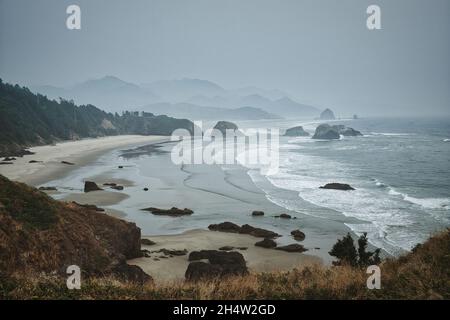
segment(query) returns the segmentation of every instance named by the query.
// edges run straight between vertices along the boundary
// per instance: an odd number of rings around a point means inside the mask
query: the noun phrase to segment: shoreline
[[[0,173],[11,180],[25,183],[32,186],[38,186],[52,180],[60,178],[75,170],[88,164],[109,151],[122,147],[130,147],[134,145],[145,143],[156,143],[168,140],[169,138],[164,136],[119,135],[121,136],[113,136],[97,138],[91,138],[74,141],[65,141],[51,145],[39,146],[28,149],[35,154],[16,158],[11,165],[0,166]],[[64,164],[60,161],[65,161],[73,163],[73,165]],[[28,163],[33,160],[40,162],[34,163]]]
[[[143,245],[142,249],[150,250],[171,249],[194,251],[209,249],[216,250],[223,246],[246,247],[246,250],[237,250],[246,258],[248,269],[255,272],[272,271],[285,271],[313,264],[329,265],[332,259],[327,253],[338,237],[346,233],[348,229],[343,224],[327,221],[325,228],[329,231],[324,234],[320,225],[325,222],[304,214],[291,212],[268,201],[263,193],[250,179],[245,168],[231,171],[223,171],[218,167],[191,167],[184,170],[176,169],[164,156],[133,160],[134,164],[114,173],[110,168],[100,172],[95,171],[95,161],[108,152],[123,147],[128,149],[144,144],[155,144],[167,141],[168,137],[154,136],[120,136],[61,143],[54,146],[35,147],[30,150],[36,154],[20,158],[12,165],[5,166],[0,170],[7,170],[6,177],[36,186],[71,176],[72,171],[94,164],[94,172],[87,171],[83,179],[94,181],[102,188],[102,183],[113,182],[125,186],[125,191],[120,192],[104,187],[104,190],[84,193],[80,190],[47,192],[63,201],[75,201],[82,204],[90,204],[105,208],[105,214],[136,223],[141,229],[142,238],[154,240],[158,244],[150,247]],[[276,241],[280,245],[295,243],[289,234],[291,230],[300,229],[307,234],[306,240],[301,242],[309,251],[302,253],[290,253],[277,250],[257,247],[253,244],[263,239],[245,235],[210,231],[205,228],[210,223],[217,223],[230,221],[241,224],[246,223],[285,234]],[[129,261],[130,264],[136,264],[157,281],[169,281],[183,279],[188,263],[188,255],[158,258],[152,254],[152,258],[143,257]],[[133,210],[150,205],[158,207],[192,207],[196,213],[194,219],[184,218],[177,219],[154,216]],[[264,210],[269,214],[265,217],[255,218],[250,216],[251,210]],[[275,215],[288,212],[299,220],[290,220],[276,219]],[[147,161],[149,172],[138,172],[139,161]],[[212,176],[216,182],[213,188],[204,188],[203,184],[208,182]],[[151,186],[149,193],[135,193],[145,185]],[[60,161],[70,161],[75,165],[63,165]],[[29,160],[42,160],[42,163],[28,163]],[[81,187],[80,181],[76,181],[76,188]]]

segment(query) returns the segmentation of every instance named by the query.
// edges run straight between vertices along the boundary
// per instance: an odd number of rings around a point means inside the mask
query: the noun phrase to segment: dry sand
[[[137,144],[167,141],[170,138],[162,136],[151,136],[124,135],[120,136],[114,136],[91,139],[86,139],[75,141],[63,142],[53,145],[39,146],[28,149],[36,154],[17,158],[12,165],[6,165],[0,166],[0,174],[5,176],[12,180],[23,182],[35,186],[39,185],[51,180],[56,179],[66,174],[70,171],[83,166],[93,161],[104,153],[113,149]],[[76,164],[74,165],[62,164],[61,161],[66,161]],[[29,163],[30,160],[43,161],[38,163]]]
[[[157,251],[163,248],[181,250],[185,249],[189,252],[205,249],[216,250],[224,246],[232,246],[237,248],[246,247],[246,250],[234,249],[242,254],[247,262],[249,270],[255,272],[291,270],[296,267],[302,267],[315,264],[321,264],[322,260],[317,257],[302,253],[290,253],[272,249],[267,249],[259,247],[255,247],[254,244],[262,239],[247,235],[219,232],[204,230],[192,230],[181,234],[175,235],[154,236],[144,237],[157,243],[151,246],[142,245],[142,249],[146,249],[150,251]],[[153,277],[156,282],[178,281],[184,279],[184,275],[189,263],[188,259],[188,255],[160,258],[165,255],[161,253],[151,253],[151,257],[145,257],[129,260],[127,263],[141,267],[144,271]]]

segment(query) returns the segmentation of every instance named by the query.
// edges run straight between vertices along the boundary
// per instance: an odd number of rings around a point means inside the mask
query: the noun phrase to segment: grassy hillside
[[[126,266],[126,259],[140,257],[140,230],[136,225],[81,206],[75,203],[65,203],[56,201],[36,189],[20,183],[13,182],[0,175],[0,279],[4,279],[25,276],[30,277],[34,274],[51,274],[57,276],[65,275],[67,267],[74,264],[81,267],[85,276],[94,276],[113,275],[125,278],[139,276],[139,270]]]
[[[122,115],[107,113],[91,105],[76,106],[73,102],[64,100],[59,101],[51,100],[42,95],[33,93],[26,88],[3,83],[0,78],[0,156],[14,155],[25,147],[50,143],[60,140],[69,140],[90,137],[124,134],[159,135],[169,135],[177,128],[193,129],[193,123],[188,120],[171,118],[166,116],[156,116],[150,113],[143,114],[126,112]]]

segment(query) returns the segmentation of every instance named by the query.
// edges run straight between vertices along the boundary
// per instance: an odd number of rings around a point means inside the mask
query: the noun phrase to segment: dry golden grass
[[[234,277],[196,282],[177,282],[141,285],[123,282],[110,278],[85,279],[82,284],[82,289],[70,291],[66,288],[64,279],[54,277],[42,276],[17,279],[5,279],[0,282],[0,297],[7,299],[166,299],[229,299],[233,300],[250,299],[450,299],[450,231],[448,230],[432,238],[408,255],[395,259],[385,261],[381,265],[381,290],[367,290],[366,281],[368,276],[364,270],[348,266],[344,266],[328,268],[316,266],[284,272],[279,272],[252,274],[242,277]]]

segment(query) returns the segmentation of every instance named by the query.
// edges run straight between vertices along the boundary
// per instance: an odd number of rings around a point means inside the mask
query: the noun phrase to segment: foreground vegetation
[[[381,265],[381,290],[368,290],[366,284],[368,276],[363,267],[344,265],[328,268],[317,266],[285,272],[250,274],[246,276],[197,282],[176,282],[164,284],[150,284],[141,285],[117,280],[112,277],[83,279],[81,290],[67,290],[64,278],[45,276],[3,279],[0,283],[0,297],[4,299],[450,299],[450,230],[447,230],[414,249],[411,253],[397,259],[386,260]]]

